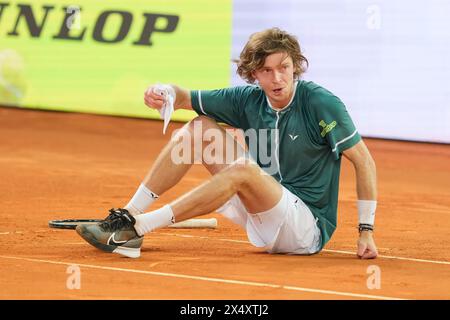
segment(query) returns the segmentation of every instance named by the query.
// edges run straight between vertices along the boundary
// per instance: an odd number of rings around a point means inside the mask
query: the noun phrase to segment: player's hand
[[[144,94],[144,103],[149,107],[155,109],[160,110],[166,102],[167,96],[162,93],[157,89],[161,86],[159,85],[153,85],[148,87]]]
[[[357,256],[361,259],[373,259],[377,257],[378,253],[373,237],[373,233],[370,231],[362,231],[358,240]]]

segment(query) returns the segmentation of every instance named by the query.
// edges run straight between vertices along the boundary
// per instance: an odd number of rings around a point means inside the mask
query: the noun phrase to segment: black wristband
[[[370,224],[359,224],[359,225],[358,229],[360,233],[363,231],[372,231],[374,230],[374,226]]]

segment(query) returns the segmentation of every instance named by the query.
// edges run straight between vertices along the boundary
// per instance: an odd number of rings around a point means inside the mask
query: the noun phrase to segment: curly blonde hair
[[[308,66],[308,61],[301,51],[297,38],[278,28],[272,28],[255,33],[251,35],[247,43],[240,54],[239,60],[234,60],[237,64],[237,72],[239,76],[249,83],[254,84],[256,79],[252,76],[253,72],[263,67],[265,62],[266,57],[274,53],[285,52],[292,58],[294,66],[294,78],[299,78],[306,70]]]

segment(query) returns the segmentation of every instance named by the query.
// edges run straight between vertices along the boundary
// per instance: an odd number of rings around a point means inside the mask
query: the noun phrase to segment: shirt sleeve
[[[325,141],[330,147],[335,159],[338,160],[344,150],[350,148],[359,142],[361,138],[343,102],[337,97],[330,92],[320,87],[312,92],[309,100],[316,116],[316,127],[319,141]]]
[[[196,90],[191,91],[191,104],[194,110],[200,115],[205,115],[236,128],[243,128],[245,125],[245,117],[244,108],[249,95],[251,94],[251,88],[248,86],[243,86],[239,87],[234,87],[215,90]]]

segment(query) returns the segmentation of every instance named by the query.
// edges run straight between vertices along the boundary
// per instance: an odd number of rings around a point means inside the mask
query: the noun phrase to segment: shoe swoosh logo
[[[118,245],[118,246],[123,244],[127,242],[127,240],[123,241],[119,241],[115,240],[114,235],[115,237],[115,233],[112,233],[107,242],[108,245]]]

